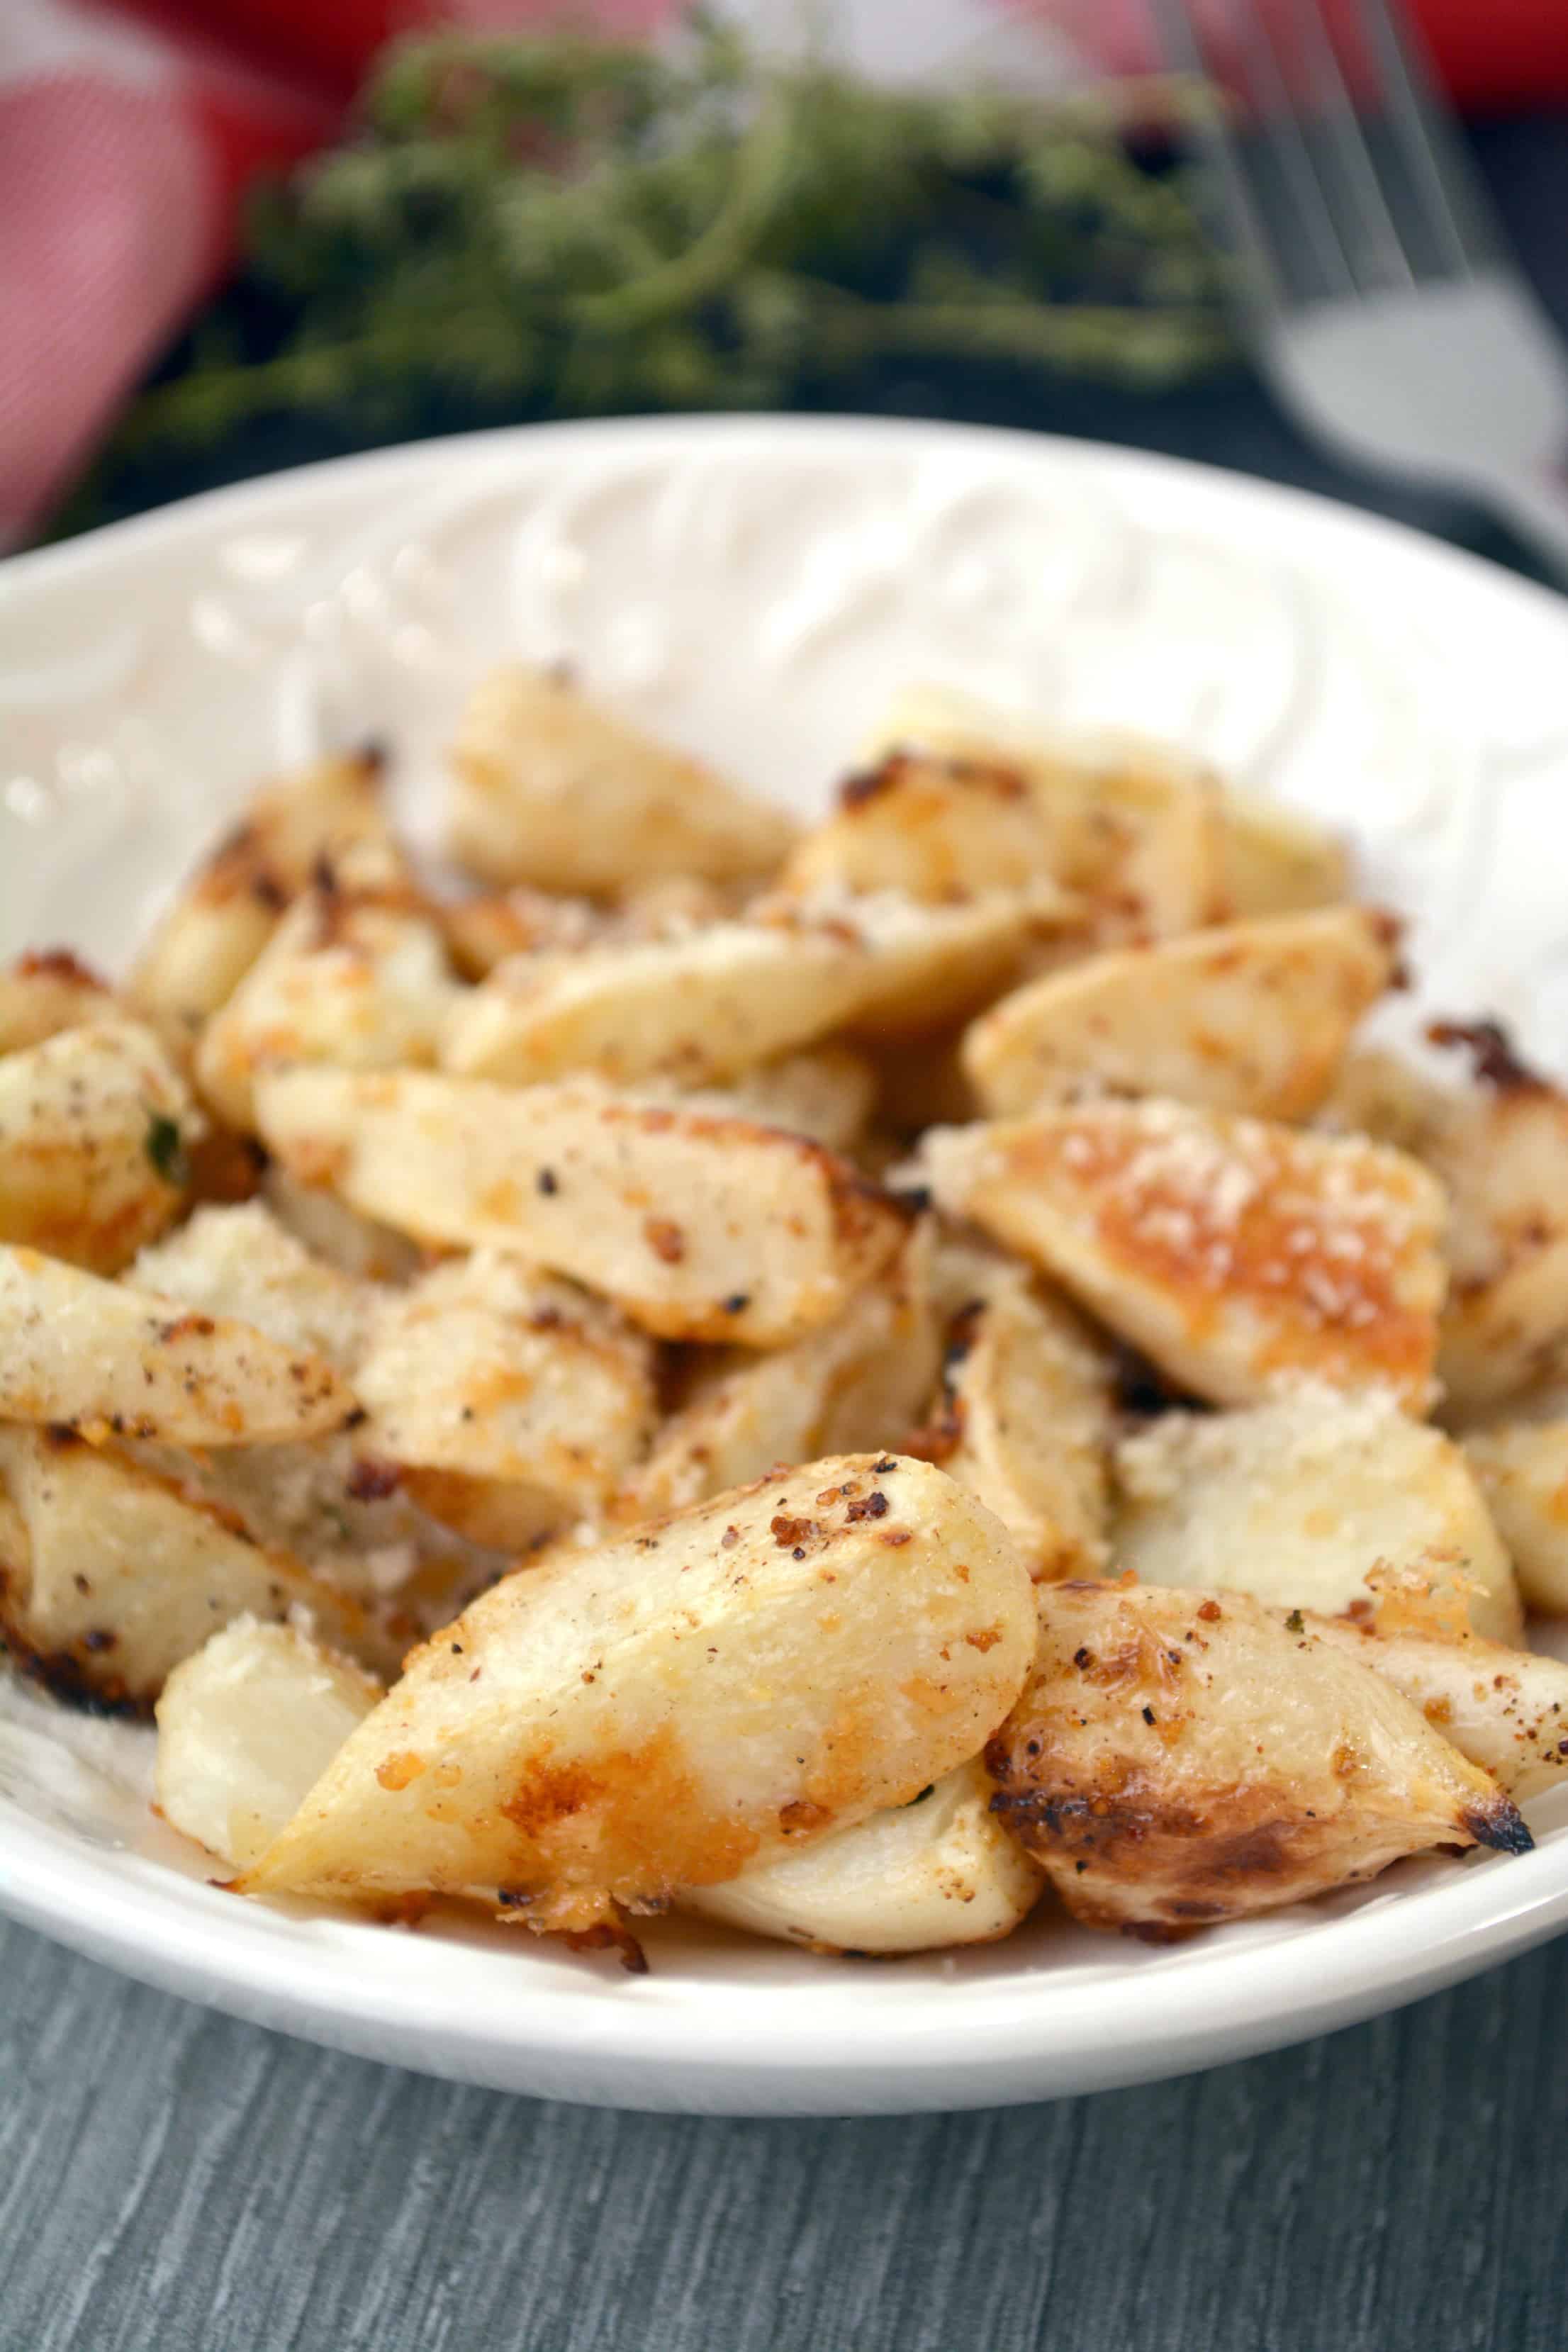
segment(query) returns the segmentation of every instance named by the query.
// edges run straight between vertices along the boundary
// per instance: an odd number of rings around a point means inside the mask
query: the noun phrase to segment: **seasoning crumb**
[[[805,1545],[819,1532],[816,1523],[808,1518],[778,1514],[770,1521],[770,1529],[778,1549],[791,1549],[795,1558],[804,1558]]]

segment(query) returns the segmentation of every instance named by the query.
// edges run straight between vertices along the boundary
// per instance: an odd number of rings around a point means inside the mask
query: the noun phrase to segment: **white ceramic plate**
[[[1289,492],[1152,457],[983,430],[831,420],[716,420],[574,425],[429,444],[250,484],[0,568],[0,950],[64,940],[112,961],[248,781],[328,741],[374,734],[393,744],[409,819],[430,838],[441,740],[467,682],[494,656],[566,656],[649,722],[784,799],[813,806],[860,730],[896,684],[936,678],[1078,721],[1132,724],[1176,738],[1355,832],[1370,887],[1415,917],[1414,950],[1434,1003],[1503,1013],[1545,1058],[1568,1036],[1568,604],[1394,527]],[[1414,1998],[1528,1946],[1568,1922],[1568,1802],[1535,1808],[1532,1855],[1404,1864],[1364,1891],[1154,1951],[1045,1920],[997,1948],[874,1966],[660,1926],[642,1980],[485,1925],[409,1933],[239,1902],[205,1884],[198,1858],[148,1814],[149,1733],[68,1715],[0,1671],[0,1904],[44,1931],[156,1984],[357,2053],[489,2084],[608,2105],[756,2113],[892,2111],[1016,2101],[1154,2078],[1279,2045]]]

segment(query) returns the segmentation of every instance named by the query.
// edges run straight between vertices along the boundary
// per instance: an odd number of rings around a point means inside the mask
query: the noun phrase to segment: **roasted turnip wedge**
[[[205,1125],[156,1033],[142,1023],[107,1016],[64,1029],[34,1046],[0,1056],[0,1241],[31,1245],[100,1274],[115,1274],[179,1214],[189,1184],[189,1150]]]
[[[310,1351],[347,1375],[363,1349],[380,1295],[375,1287],[321,1261],[260,1202],[200,1208],[177,1230],[142,1252],[131,1272],[136,1286],[205,1314],[233,1316],[288,1349]]]
[[[1042,874],[1082,898],[1092,927],[1101,938],[1171,937],[1223,911],[1222,795],[1212,772],[1168,749],[1122,735],[1049,734],[1010,713],[938,690],[919,689],[900,696],[865,749],[865,767],[844,786],[837,813],[799,845],[785,868],[793,888],[897,887],[931,899],[1022,883]]]
[[[1045,1868],[1067,1907],[1084,1922],[1159,1938],[1288,1904],[1373,1876],[1399,1857],[1457,1843],[1523,1852],[1532,1841],[1513,1803],[1479,1768],[1465,1759],[1389,1682],[1338,1646],[1290,1630],[1278,1614],[1241,1593],[1207,1597],[1119,1583],[1068,1583],[1038,1588],[1040,1643],[1029,1683],[1007,1723],[985,1750],[1002,1818]]]
[[[911,1444],[984,1503],[1006,1525],[1037,1580],[1095,1574],[1105,1565],[1108,1509],[1108,1447],[1113,1423],[1109,1359],[1066,1303],[1044,1296],[1020,1261],[983,1245],[947,1242],[938,1253],[938,1294],[945,1314],[946,1351],[934,1415]]]
[[[655,1421],[652,1344],[605,1302],[498,1252],[482,1250],[440,1265],[380,1306],[354,1377],[355,1392],[368,1417],[356,1440],[372,1461],[408,1467],[403,1486],[431,1515],[481,1544],[511,1552],[568,1523],[597,1516],[649,1438]]]
[[[1568,1615],[1568,1417],[1538,1423],[1511,1422],[1466,1433],[1462,1449],[1479,1480],[1499,1530],[1511,1555],[1526,1605],[1549,1614]]]
[[[1378,1587],[1368,1583],[1369,1571],[1411,1580],[1427,1591],[1434,1609],[1499,1642],[1517,1641],[1523,1628],[1521,1602],[1508,1553],[1459,1446],[1437,1430],[1412,1420],[1388,1391],[1342,1392],[1310,1382],[1253,1410],[1210,1414],[1166,1413],[1121,1444],[1115,1457],[1121,1502],[1112,1538],[1115,1560],[1153,1586],[1249,1591],[1260,1600],[1334,1613],[1375,1612]]]
[[[587,699],[563,674],[508,667],[492,671],[474,690],[451,752],[456,779],[449,843],[458,860],[490,881],[531,883],[548,890],[605,893],[658,874],[719,878],[764,874],[779,861],[794,836],[795,825],[779,809],[742,795],[700,762],[659,744]]]
[[[83,1023],[114,1017],[117,1008],[108,983],[68,950],[26,952],[0,971],[0,1053],[10,1054],[26,1049]]]
[[[1342,844],[1315,821],[1275,803],[1223,787],[1212,772],[1166,745],[1127,735],[1056,731],[1028,715],[944,689],[921,686],[900,693],[862,748],[862,770],[842,793],[843,814],[805,837],[786,869],[812,881],[885,868],[885,878],[946,896],[988,869],[1005,880],[1010,840],[985,799],[1027,804],[1054,844],[1046,869],[1100,896],[1102,929],[1167,936],[1203,921],[1303,910],[1335,903],[1349,895],[1349,862]],[[944,766],[952,781],[942,791]]]
[[[998,1940],[1012,1932],[1035,1906],[1042,1892],[1043,1873],[990,1811],[993,1785],[976,1760],[952,1771],[905,1806],[883,1811],[766,1863],[751,1865],[734,1879],[680,1895],[678,1906],[742,1929],[820,1950],[894,1954]]]
[[[313,1262],[360,1281],[381,1282],[408,1280],[423,1263],[423,1253],[410,1238],[358,1213],[328,1191],[301,1184],[274,1161],[268,1163],[263,1174],[260,1197],[282,1228],[305,1246]]]
[[[682,1090],[674,1098],[689,1108],[741,1118],[806,1137],[837,1152],[849,1152],[864,1137],[878,1091],[877,1072],[864,1055],[843,1045],[828,1044],[760,1065],[719,1088]]]
[[[1308,1615],[1306,1631],[1373,1669],[1405,1695],[1447,1741],[1484,1769],[1516,1801],[1523,1801],[1558,1785],[1568,1776],[1568,1665],[1553,1658],[1475,1637],[1444,1638],[1412,1630],[1384,1633]]]
[[[7,1502],[0,1521],[0,1633],[23,1664],[63,1694],[141,1707],[156,1696],[168,1673],[231,1618],[247,1612],[272,1620],[301,1613],[331,1640],[382,1666],[395,1664],[396,1647],[364,1612],[284,1553],[262,1548],[234,1529],[224,1515],[182,1495],[174,1486],[110,1449],[100,1451],[69,1434],[0,1427],[0,1474]]]
[[[528,1086],[588,1069],[620,1083],[668,1079],[694,1086],[715,1083],[795,1048],[839,1025],[857,1003],[858,957],[851,944],[825,931],[792,931],[734,921],[668,940],[604,943],[573,952],[524,956],[503,961],[487,980],[454,1004],[441,1051],[444,1066],[460,1074]]]
[[[1417,1410],[1427,1404],[1446,1276],[1439,1250],[1445,1213],[1441,1188],[1414,1160],[1356,1138],[1323,1136],[1156,1100],[1089,1102],[1015,1122],[931,1131],[921,1154],[939,1205],[973,1221],[1040,1266],[1187,1389],[1219,1402],[1247,1403],[1266,1395],[1282,1376],[1311,1375],[1342,1388],[1387,1383]]]
[[[158,1025],[186,1037],[224,1003],[268,942],[288,902],[305,887],[317,859],[360,841],[386,841],[387,827],[380,793],[380,759],[369,752],[324,758],[260,789],[240,818],[185,883],[138,959],[127,985],[130,1001]]]
[[[451,1007],[464,994],[447,965],[445,940],[432,912],[413,890],[398,857],[380,845],[368,844],[348,850],[336,863],[321,859],[310,881],[227,1000],[205,1026],[196,1049],[195,1075],[205,1097],[236,1129],[252,1126],[254,1076],[265,1067],[305,1061],[356,1069],[431,1065],[436,1061],[438,1040]]]
[[[1477,1064],[1478,1082],[1464,1091],[1436,1086],[1397,1057],[1379,1053],[1354,1056],[1324,1117],[1395,1142],[1428,1164],[1448,1192],[1451,1206],[1447,1249],[1452,1280],[1443,1323],[1438,1369],[1449,1409],[1458,1416],[1494,1412],[1503,1402],[1568,1370],[1568,1096],[1518,1061],[1505,1034],[1492,1023],[1436,1024],[1434,1035],[1468,1049]]]
[[[926,908],[888,893],[858,901],[837,898],[821,915],[773,906],[771,916],[716,924],[666,939],[596,944],[574,952],[523,956],[502,963],[481,985],[455,1000],[440,1057],[455,1072],[527,1086],[588,1069],[624,1085],[661,1078],[692,1086],[721,1082],[850,1023],[894,1031],[952,1018],[1007,982],[1032,939],[1059,917],[1049,894],[996,894],[952,907]]]
[[[1237,918],[1271,916],[1334,906],[1349,897],[1352,884],[1351,863],[1344,843],[1326,827],[1300,812],[1227,785],[1222,807],[1222,893],[1226,912]]]
[[[919,1226],[888,1271],[857,1294],[839,1318],[787,1347],[764,1352],[729,1350],[699,1373],[693,1391],[660,1430],[648,1458],[633,1475],[617,1506],[619,1517],[641,1518],[689,1506],[760,1476],[776,1465],[897,1441],[921,1410],[938,1367],[938,1339],[929,1296],[930,1233]]]
[[[1418,1149],[1451,1193],[1450,1250],[1451,1290],[1443,1324],[1438,1369],[1449,1403],[1458,1410],[1490,1406],[1552,1373],[1568,1370],[1568,1096],[1525,1073],[1479,1093],[1451,1111]]]
[[[899,1206],[821,1148],[777,1130],[614,1093],[590,1080],[523,1089],[421,1072],[363,1076],[316,1068],[271,1075],[258,1087],[258,1122],[267,1143],[300,1179],[331,1184],[354,1208],[427,1241],[507,1248],[613,1297],[643,1327],[662,1336],[775,1346],[834,1318],[858,1287],[889,1262],[908,1227]]]
[[[359,1728],[245,1881],[246,1889],[366,1900],[424,1892],[468,1894],[541,1929],[604,1925],[614,1903],[656,1903],[910,1799],[978,1750],[1021,1689],[1035,1640],[1030,1582],[1003,1528],[941,1473],[915,1461],[862,1454],[795,1468],[595,1550],[564,1553],[500,1583],[407,1661],[403,1679]]]
[[[930,903],[947,904],[984,890],[1024,887],[1052,869],[1061,830],[1037,803],[1028,775],[1001,750],[991,756],[892,749],[842,783],[835,813],[803,836],[786,859],[780,879],[783,887],[805,894],[828,887],[857,892],[892,888]]]
[[[265,1623],[248,1616],[237,1619],[173,1670],[157,1702],[156,1803],[169,1824],[229,1864],[243,1865],[262,1853],[382,1694],[379,1685],[348,1659],[325,1648],[292,1626]]]
[[[1085,1093],[1161,1095],[1219,1111],[1289,1120],[1307,1118],[1329,1094],[1356,1022],[1389,984],[1395,967],[1396,925],[1373,909],[1349,906],[1208,929],[1177,940],[1098,956],[1034,981],[997,1003],[969,1029],[963,1065],[987,1113],[1005,1118]]]
[[[584,898],[555,896],[521,885],[512,890],[475,896],[439,907],[438,913],[449,956],[463,978],[480,982],[504,961],[521,954],[579,950],[595,941],[618,935],[616,918],[601,905]]]
[[[65,1426],[94,1438],[114,1434],[196,1445],[235,1445],[321,1434],[342,1426],[355,1410],[352,1393],[326,1361],[309,1352],[287,1348],[243,1321],[183,1311],[176,1302],[100,1278],[31,1250],[0,1246],[0,1419]]]

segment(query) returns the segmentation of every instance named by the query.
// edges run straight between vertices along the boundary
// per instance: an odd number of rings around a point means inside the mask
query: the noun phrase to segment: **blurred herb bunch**
[[[196,331],[175,373],[143,394],[122,427],[110,462],[151,447],[208,446],[260,416],[316,412],[352,442],[512,416],[785,404],[892,355],[998,362],[1159,385],[1203,369],[1227,352],[1218,260],[1205,239],[1185,167],[1170,161],[1170,133],[1203,93],[1170,81],[1039,100],[997,89],[886,90],[818,62],[767,64],[698,11],[673,52],[572,37],[428,37],[389,47],[363,92],[346,139],[252,201],[240,293]]]

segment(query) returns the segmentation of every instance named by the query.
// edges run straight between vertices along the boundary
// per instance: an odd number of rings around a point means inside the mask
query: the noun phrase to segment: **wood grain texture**
[[[1568,1940],[1399,2015],[1280,2054],[1171,2084],[1031,2108],[881,2122],[735,2122],[605,2114],[464,2089],[320,2052],[132,1986],[13,1927],[0,1931],[0,2352],[1560,2352],[1568,2332]]]

